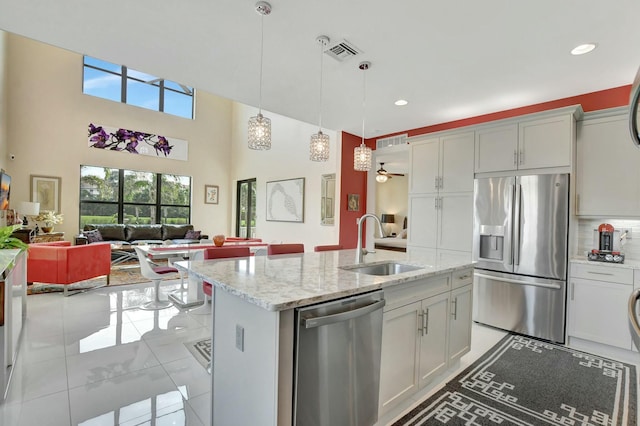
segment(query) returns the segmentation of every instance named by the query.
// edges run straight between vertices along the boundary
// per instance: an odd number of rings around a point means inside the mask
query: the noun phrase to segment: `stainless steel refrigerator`
[[[569,207],[569,174],[547,174],[541,175],[498,177],[476,179],[474,189],[474,217],[473,258],[476,262],[474,276],[475,305],[473,319],[477,322],[543,339],[564,343],[566,310],[567,255]]]

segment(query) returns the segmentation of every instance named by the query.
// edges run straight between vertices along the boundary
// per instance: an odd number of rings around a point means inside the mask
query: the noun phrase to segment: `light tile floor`
[[[152,285],[146,284],[102,288],[65,298],[59,293],[32,295],[27,298],[27,319],[12,383],[7,400],[0,407],[0,425],[34,426],[39,425],[89,425],[94,426],[111,425],[168,424],[197,426],[210,424],[210,377],[186,348],[183,343],[210,336],[212,317],[172,308],[156,311],[146,311],[136,308],[152,297]],[[504,332],[474,324],[472,332],[472,350],[442,376],[448,380],[475,360],[504,336]],[[380,419],[378,425],[390,424],[440,387],[434,384]],[[161,285],[162,297],[179,286],[177,281]]]
[[[211,315],[198,315],[172,308],[156,311],[144,311],[136,308],[153,295],[150,283],[99,289],[65,298],[59,293],[27,296],[27,320],[7,400],[0,407],[0,425],[56,425],[117,425],[168,424],[202,426],[210,424],[210,376],[185,347],[184,343],[209,336],[211,332]],[[163,296],[180,285],[177,281],[161,285]]]

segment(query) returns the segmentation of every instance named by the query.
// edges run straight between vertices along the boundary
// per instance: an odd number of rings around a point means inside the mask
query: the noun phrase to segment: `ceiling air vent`
[[[403,145],[407,143],[408,134],[403,134],[390,137],[378,139],[376,141],[376,149],[378,149],[392,146]]]
[[[346,40],[343,40],[337,43],[332,45],[324,51],[327,55],[340,62],[343,62],[348,59],[355,56],[363,53],[362,51]]]

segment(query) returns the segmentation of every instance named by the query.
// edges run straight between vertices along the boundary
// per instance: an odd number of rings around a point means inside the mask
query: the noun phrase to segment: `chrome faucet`
[[[357,240],[357,244],[356,263],[358,264],[363,262],[363,257],[368,253],[366,249],[362,247],[362,226],[368,216],[376,220],[379,230],[381,236],[384,237],[384,234],[380,220],[376,215],[369,213],[362,215],[358,220],[357,225],[358,229]]]

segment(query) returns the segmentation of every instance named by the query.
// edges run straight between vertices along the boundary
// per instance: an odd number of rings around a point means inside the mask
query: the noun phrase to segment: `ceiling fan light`
[[[330,140],[329,135],[324,134],[320,131],[317,133],[312,135],[310,142],[310,160],[320,162],[329,160],[330,148]]]
[[[384,183],[387,182],[388,178],[388,176],[382,174],[378,174],[377,176],[376,174],[376,181],[380,183]]]
[[[354,171],[367,171],[371,168],[372,150],[363,143],[359,146],[354,149]]]
[[[271,147],[271,120],[260,113],[258,115],[250,118],[248,122],[248,148],[256,150],[269,150]]]

